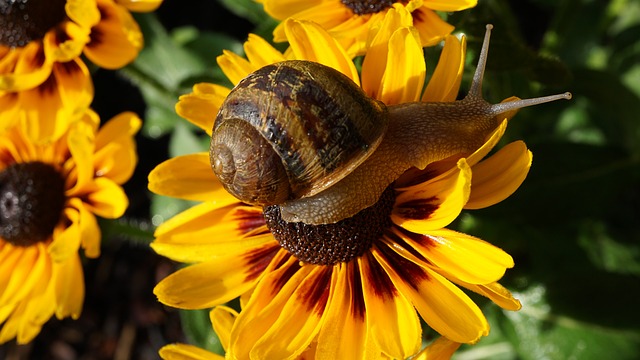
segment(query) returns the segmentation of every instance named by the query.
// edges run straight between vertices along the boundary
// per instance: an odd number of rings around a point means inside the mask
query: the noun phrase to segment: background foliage
[[[640,181],[640,1],[628,0],[522,0],[480,0],[477,8],[448,16],[448,21],[468,37],[468,58],[463,90],[469,85],[486,24],[494,24],[485,84],[485,96],[494,103],[513,94],[523,98],[572,91],[574,99],[522,110],[512,121],[503,142],[524,139],[535,155],[531,174],[515,195],[498,205],[484,210],[465,212],[453,226],[505,249],[516,260],[516,267],[508,271],[502,282],[524,303],[521,312],[505,312],[479,298],[493,331],[476,346],[463,347],[455,359],[640,359]],[[126,218],[103,223],[107,252],[97,261],[107,261],[129,245],[146,258],[156,256],[145,246],[152,238],[153,227],[192,204],[149,194],[146,190],[146,173],[166,158],[208,149],[208,138],[175,114],[174,107],[179,95],[190,91],[192,84],[203,81],[231,86],[214,61],[224,48],[239,53],[249,31],[268,39],[275,24],[253,0],[166,0],[157,13],[136,16],[144,31],[146,45],[136,62],[117,72],[95,70],[96,96],[94,106],[104,120],[123,110],[135,110],[146,120],[139,141],[140,166],[127,188],[132,204]],[[211,330],[207,311],[182,311],[182,334],[147,339],[154,351],[165,342],[183,340],[220,352],[220,345]],[[429,70],[434,68],[440,48],[426,49]],[[131,358],[147,358],[151,353],[131,352]],[[154,274],[145,286],[151,288],[160,275]],[[425,342],[434,335],[426,330]]]

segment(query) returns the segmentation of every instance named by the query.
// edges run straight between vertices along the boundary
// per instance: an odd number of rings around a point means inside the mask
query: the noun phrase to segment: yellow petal
[[[478,209],[490,206],[501,202],[515,192],[525,179],[531,166],[532,158],[532,154],[527,148],[524,142],[518,141],[509,144],[501,149],[489,158],[477,164],[472,168],[473,174],[471,193],[469,200],[465,206],[466,209]]]
[[[460,40],[456,36],[448,35],[445,39],[445,44],[434,72],[426,88],[422,98],[422,102],[448,102],[455,101],[459,90],[464,68],[464,64],[466,49],[466,37],[462,36]]]
[[[71,156],[65,165],[65,169],[71,172],[67,179],[67,197],[71,197],[87,189],[91,184],[94,173],[93,165],[94,137],[93,129],[87,124],[82,122],[76,122],[69,132],[67,138],[67,143]],[[75,180],[75,185],[69,183]]]
[[[389,53],[389,41],[392,36],[398,29],[407,27],[411,25],[411,18],[404,7],[395,7],[386,12],[383,22],[371,28],[370,35],[371,39],[362,66],[362,87],[365,92],[374,98],[378,99],[382,99],[383,77],[388,68],[387,66]]]
[[[447,229],[432,230],[426,235],[413,234],[406,232],[396,232],[401,238],[422,255],[442,273],[447,274],[447,277],[453,277],[472,284],[484,284],[496,281],[503,276],[507,268],[513,267],[514,263],[512,257],[502,250],[486,242],[474,237]]]
[[[336,3],[338,2],[334,0],[332,1],[325,1],[313,7],[305,6],[307,8],[290,17],[293,19],[307,21],[312,21],[318,24],[324,29],[330,30],[341,24],[346,20],[350,18],[353,14],[349,8]],[[286,21],[282,21],[273,31],[273,40],[276,42],[288,41],[286,35],[285,26],[286,28]]]
[[[204,130],[210,136],[212,132],[214,122],[219,109],[230,91],[228,88],[218,85],[206,83],[200,83],[193,86],[193,93],[180,96],[179,100],[175,107],[177,114]]]
[[[443,20],[433,11],[424,6],[412,12],[412,15],[414,19],[414,26],[420,34],[420,38],[423,46],[431,46],[435,45],[454,30],[454,27]]]
[[[209,226],[213,226],[220,222],[223,216],[232,211],[235,207],[239,205],[238,201],[234,199],[223,199],[229,201],[216,201],[208,202],[196,205],[182,212],[160,225],[155,232],[155,237],[171,236],[175,234],[187,233],[201,230]]]
[[[81,231],[79,223],[79,211],[73,208],[66,208],[64,211],[64,216],[69,223],[69,226],[64,227],[60,226],[54,229],[53,240],[49,248],[49,252],[53,260],[57,262],[62,262],[67,260],[71,256],[76,254],[80,246],[81,240]]]
[[[52,61],[64,63],[78,58],[81,55],[84,48],[90,40],[89,33],[89,29],[80,26],[72,22],[62,22],[57,31],[51,31],[47,33],[43,39],[43,44],[47,58]]]
[[[263,0],[264,8],[265,12],[275,19],[282,20],[295,14],[302,11],[315,6],[323,2],[323,0]]]
[[[389,275],[396,286],[411,301],[427,324],[442,335],[454,341],[464,343],[475,343],[483,336],[488,335],[489,327],[487,321],[479,308],[466,294],[439,274],[419,266],[396,254],[389,248],[383,246],[379,248],[373,248],[372,252],[378,261]]]
[[[381,83],[381,92],[375,97],[382,101],[386,104],[397,104],[418,101],[423,88],[426,70],[423,49],[411,28],[402,28],[395,31],[389,40],[388,47],[389,47],[387,59],[386,70]]]
[[[78,210],[79,214],[78,223],[80,227],[80,234],[82,247],[86,256],[89,258],[97,258],[100,254],[100,249],[101,233],[96,218],[93,213],[86,209],[80,198],[73,198],[69,200],[69,205]]]
[[[475,285],[455,280],[456,283],[468,289],[488,298],[497,305],[506,310],[515,311],[520,310],[522,306],[519,300],[514,297],[511,292],[498,283],[497,282],[481,285]]]
[[[203,201],[221,199],[231,196],[224,188],[213,172],[211,167],[208,153],[199,153],[195,154],[185,155],[172,158],[160,164],[149,173],[148,180],[149,180],[148,187],[152,192],[162,195],[190,200]]]
[[[259,252],[262,247],[268,251],[278,244],[271,234],[257,236],[252,236],[245,239],[233,238],[227,238],[222,234],[207,230],[203,230],[202,232],[198,232],[181,235],[177,235],[168,240],[164,238],[160,238],[151,244],[151,247],[159,254],[176,261],[192,263],[210,261],[222,257],[226,257],[234,255],[239,256],[251,252]],[[208,242],[206,240],[214,237],[215,240]],[[189,242],[195,238],[198,240]]]
[[[82,310],[85,291],[82,265],[78,254],[68,258],[64,263],[53,263],[53,275],[52,280],[55,284],[56,304],[56,316],[60,319],[70,316],[74,319],[78,319]]]
[[[452,222],[460,213],[469,196],[471,183],[471,170],[464,159],[459,159],[457,169],[444,174],[436,179],[407,188],[403,188],[401,193],[397,197],[391,217],[394,223],[414,233],[424,233],[431,230],[443,228]]]
[[[84,205],[92,212],[101,217],[114,219],[123,215],[129,203],[128,199],[122,187],[111,180],[106,178],[96,178],[94,182],[94,187],[87,197],[87,201]]]
[[[297,284],[290,296],[286,296],[286,291],[282,289],[283,296],[279,293],[263,311],[267,311],[273,305],[280,307],[279,303],[284,303],[280,311],[273,311],[278,316],[265,331],[259,332],[260,336],[250,353],[251,358],[266,359],[281,359],[292,358],[300,354],[307,348],[318,333],[325,311],[330,290],[331,276],[331,268],[319,266],[306,266],[311,269],[305,277]],[[258,316],[256,320],[262,318]]]
[[[225,350],[229,348],[230,341],[232,328],[239,313],[233,309],[226,306],[218,306],[211,310],[210,315],[210,320],[212,324],[213,328],[219,339],[222,346]]]
[[[331,299],[317,339],[316,358],[335,359],[370,359],[378,357],[381,349],[375,343],[370,329],[367,323],[367,317],[369,313],[369,305],[363,295],[363,288],[356,263],[344,263],[334,267],[335,284],[331,286]]]
[[[369,326],[376,341],[380,346],[383,353],[388,355],[392,358],[403,359],[409,358],[420,349],[421,341],[421,325],[415,309],[409,300],[400,292],[395,287],[388,276],[372,256],[368,255],[358,258],[362,280],[362,289],[366,306],[367,326]]]
[[[131,11],[136,12],[150,12],[155,10],[162,4],[162,0],[116,0],[116,2],[122,5]]]
[[[477,0],[424,0],[424,6],[434,10],[449,12],[464,10],[473,7],[477,6]]]
[[[132,175],[138,160],[134,136],[140,128],[141,124],[141,120],[133,113],[129,112],[123,112],[110,120],[100,128],[96,136],[95,144],[96,148],[94,156],[94,161],[95,175],[108,178],[118,184],[122,184],[128,180]]]
[[[338,70],[359,85],[359,77],[357,71],[353,62],[346,52],[333,37],[317,24],[311,21],[293,20],[287,20],[284,25],[286,35],[296,59],[314,61]]]
[[[272,261],[265,271],[265,275],[258,283],[253,291],[250,299],[237,318],[231,333],[231,341],[227,350],[227,354],[230,358],[247,359],[255,344],[279,317],[285,304],[289,299],[314,266],[305,266],[301,267],[299,261],[282,250]],[[285,343],[281,338],[279,343]]]
[[[123,137],[129,137],[135,135],[139,130],[142,124],[142,122],[136,114],[132,112],[126,111],[115,116],[104,124],[101,127],[96,136],[95,145],[98,150]]]
[[[261,37],[254,34],[249,34],[248,39],[244,44],[244,48],[247,58],[254,67],[259,68],[278,62],[284,61],[285,59],[282,53],[276,49]]]
[[[84,53],[91,61],[101,67],[108,69],[116,69],[122,67],[134,60],[143,46],[143,39],[142,34],[138,25],[126,8],[111,1],[102,0],[98,0],[98,6],[102,15],[100,22],[91,31],[91,41],[85,48]]]
[[[226,77],[235,85],[239,83],[244,78],[249,74],[258,69],[247,60],[238,55],[227,50],[223,50],[223,55],[217,56],[217,62]],[[211,124],[213,124],[212,120]]]
[[[10,272],[11,276],[1,294],[0,295],[0,305],[4,305],[21,301],[30,293],[31,293],[42,278],[49,278],[45,276],[50,270],[50,259],[43,246],[34,246],[22,252],[21,258],[16,264],[15,268]]]
[[[79,59],[75,59],[65,63],[56,63],[53,68],[53,72],[57,82],[61,100],[65,107],[72,109],[70,114],[77,115],[83,114],[88,109],[94,94],[93,84],[91,80],[91,76],[85,64]],[[66,129],[54,132],[54,134],[62,134]]]
[[[24,47],[14,51],[5,57],[12,57],[8,67],[14,71],[4,73],[0,73],[0,91],[16,92],[31,89],[43,83],[50,75],[52,68],[52,62],[46,60],[43,54],[44,50],[37,42],[31,42]]]
[[[267,265],[264,260],[272,256],[278,248],[274,246],[266,246],[262,249],[256,249],[257,253],[237,254],[217,258],[213,261],[195,264],[179,270],[165,278],[155,287],[154,292],[162,303],[184,309],[197,309],[208,308],[222,304],[235,298],[252,288],[259,279]]]
[[[210,352],[192,345],[186,344],[170,344],[162,347],[159,351],[159,356],[164,360],[224,360],[224,357]]]
[[[450,340],[445,337],[441,336],[435,340],[412,359],[415,360],[449,360],[456,350],[460,347],[461,343],[455,342]]]
[[[97,7],[96,0],[67,0],[66,2],[65,9],[68,17],[85,28],[90,28],[97,24],[100,20],[100,13]]]

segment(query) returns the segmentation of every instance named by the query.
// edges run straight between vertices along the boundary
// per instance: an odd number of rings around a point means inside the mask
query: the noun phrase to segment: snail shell
[[[322,191],[343,178],[369,157],[381,142],[388,125],[388,118],[384,104],[367,96],[352,80],[334,69],[310,61],[286,61],[264,67],[244,78],[230,93],[221,107],[214,124],[210,149],[210,158],[213,169],[227,191],[246,203],[258,205],[280,204],[286,201],[311,196]]]

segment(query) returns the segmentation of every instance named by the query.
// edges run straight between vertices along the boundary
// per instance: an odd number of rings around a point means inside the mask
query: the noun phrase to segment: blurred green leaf
[[[204,309],[202,310],[180,310],[181,319],[184,332],[188,339],[189,343],[200,347],[219,354],[224,354],[223,348],[217,335],[213,330],[209,317],[209,309]]]
[[[151,199],[150,212],[152,224],[155,226],[159,225],[181,212],[189,208],[195,204],[194,202],[180,199],[173,198],[155,194],[152,194]]]
[[[588,221],[580,225],[579,243],[587,253],[592,263],[596,265],[599,269],[609,272],[624,274],[632,274],[640,276],[640,236],[632,234],[623,235],[619,236],[628,240],[624,242],[618,240],[607,227],[606,223],[599,221]]]
[[[263,22],[268,17],[265,13],[263,9],[263,5],[253,0],[218,0],[219,2],[232,12],[238,16],[246,19],[256,24]]]
[[[99,219],[99,225],[102,232],[102,237],[106,240],[115,237],[123,238],[129,242],[141,244],[147,246],[153,239],[153,227],[150,222],[124,217],[117,219]]]
[[[158,20],[153,14],[145,14],[137,18],[145,37],[145,47],[140,53],[135,62],[129,66],[134,66],[138,72],[146,75],[147,79],[154,79],[148,83],[142,83],[143,87],[151,85],[160,86],[164,89],[175,92],[183,79],[194,74],[201,73],[207,70],[207,64],[203,62],[200,58],[175,43]]]
[[[207,151],[210,140],[208,136],[198,135],[191,124],[184,121],[177,124],[176,125],[169,144],[169,153],[171,157],[200,152]]]
[[[624,146],[635,154],[640,156],[640,121],[637,120],[640,113],[640,98],[622,83],[620,78],[608,72],[586,69],[575,69],[572,90],[576,96],[584,96],[588,98],[591,104],[589,114],[594,122],[606,135],[612,145]]]
[[[554,359],[563,360],[568,359],[593,360],[609,359],[614,358],[618,360],[635,359],[640,348],[640,333],[635,329],[623,330],[582,321],[557,312],[547,299],[547,289],[541,285],[537,285],[516,296],[523,302],[523,309],[517,312],[506,313],[505,319],[501,325],[508,337],[514,345],[521,359]],[[592,311],[599,311],[596,307]]]

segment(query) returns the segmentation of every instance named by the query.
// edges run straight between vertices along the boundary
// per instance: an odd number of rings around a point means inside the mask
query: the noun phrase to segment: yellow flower
[[[81,116],[91,103],[93,96],[93,87],[89,72],[81,58],[82,54],[100,67],[111,69],[120,68],[135,59],[143,44],[142,33],[129,11],[151,11],[159,6],[163,0],[32,0],[26,1],[4,2],[0,9],[0,131],[18,122],[29,125],[24,126],[28,136],[37,141],[55,139],[65,131],[69,124]]]
[[[17,337],[18,343],[27,343],[37,335],[45,322],[54,314],[59,319],[70,316],[75,319],[80,315],[84,294],[84,281],[79,251],[81,247],[88,258],[97,258],[100,253],[100,232],[95,215],[110,219],[120,217],[128,207],[128,200],[120,185],[131,176],[137,161],[133,137],[142,123],[133,113],[121,113],[98,130],[99,120],[96,114],[90,110],[56,141],[46,144],[34,144],[19,125],[0,133],[0,325],[0,344]]]
[[[522,141],[510,144],[485,161],[479,162],[501,138],[506,126],[503,121],[475,151],[436,160],[421,170],[409,170],[385,191],[376,204],[338,223],[316,226],[282,221],[279,206],[259,207],[246,205],[227,193],[211,171],[207,152],[173,158],[159,165],[149,176],[149,188],[159,194],[204,202],[169,220],[157,229],[152,247],[160,254],[181,262],[193,264],[163,279],[154,290],[160,301],[168,305],[186,309],[209,308],[241,296],[242,310],[230,331],[227,357],[264,359],[296,357],[311,349],[318,358],[380,357],[405,358],[419,352],[421,341],[420,315],[428,325],[454,343],[474,343],[489,332],[489,327],[480,309],[456,284],[486,296],[505,309],[517,310],[521,304],[497,282],[513,264],[512,258],[501,250],[477,238],[443,228],[456,218],[464,207],[477,208],[495,204],[510,195],[524,180],[531,163],[531,155]],[[384,24],[376,36],[384,46],[375,50],[386,57],[366,57],[362,77],[363,88],[378,99],[400,103],[424,99],[453,101],[458,90],[464,56],[464,40],[448,36],[443,54],[425,94],[421,95],[425,73],[424,59],[412,28],[391,29]],[[282,55],[259,37],[250,36],[244,47],[248,60],[227,52],[217,60],[226,74],[235,84],[257,68],[289,58],[315,61],[335,67],[359,85],[360,81],[352,61],[338,43],[316,24],[302,21],[287,21],[284,26],[292,48]],[[216,112],[230,89],[210,84],[197,84],[193,93],[181,97],[176,107],[179,114],[210,133]],[[392,12],[385,24],[393,24],[401,12]]]
[[[255,0],[264,4],[264,9],[269,15],[278,20],[284,20],[288,18],[313,21],[318,23],[332,34],[344,47],[350,56],[361,55],[366,51],[369,32],[370,28],[379,26],[388,10],[395,7],[397,9],[404,8],[410,12],[410,20],[419,33],[422,47],[435,45],[453,31],[454,27],[441,19],[435,11],[451,12],[463,10],[473,7],[477,4],[477,0],[453,0],[449,1],[415,0],[402,1],[390,0],[290,0],[286,1],[276,0]],[[281,22],[274,31],[274,42],[287,41],[284,26]]]

